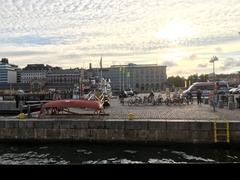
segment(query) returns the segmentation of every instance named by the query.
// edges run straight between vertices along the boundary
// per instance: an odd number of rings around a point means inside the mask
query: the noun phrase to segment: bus
[[[201,90],[202,94],[203,97],[207,97],[211,91],[212,92],[214,89],[214,87],[216,82],[195,82],[197,83],[193,83],[187,90],[183,91],[183,94],[186,95],[189,91],[191,92],[193,97],[196,97],[197,91],[200,90]],[[219,85],[219,88],[217,93],[224,93],[222,94],[228,93],[229,89],[229,86],[227,82],[223,81],[218,81]]]

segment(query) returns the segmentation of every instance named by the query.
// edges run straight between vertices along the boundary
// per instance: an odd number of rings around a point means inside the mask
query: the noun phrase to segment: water
[[[78,145],[68,144],[58,144],[32,145],[28,144],[26,145],[0,144],[0,164],[28,164],[32,165],[59,164],[123,164],[140,163],[138,164],[147,163],[208,163],[231,162],[240,162],[240,151],[235,148],[228,148],[204,147],[194,146],[188,147],[183,145],[179,146],[167,146],[163,145],[159,146],[147,145],[142,146],[140,145],[110,145],[112,144],[104,145],[95,144],[95,145],[82,144]]]

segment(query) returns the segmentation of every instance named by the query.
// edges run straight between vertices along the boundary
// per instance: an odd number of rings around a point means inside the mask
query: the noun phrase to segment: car
[[[229,90],[229,93],[232,94],[240,94],[240,87],[238,86],[237,88],[233,88]]]

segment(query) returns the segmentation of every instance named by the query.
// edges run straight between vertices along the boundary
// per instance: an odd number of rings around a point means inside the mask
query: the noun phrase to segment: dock
[[[118,99],[112,99],[110,107],[104,110],[110,116],[102,116],[98,118],[94,117],[87,117],[83,118],[66,116],[58,117],[47,117],[42,119],[34,118],[19,119],[18,116],[0,117],[0,141],[23,141],[27,140],[34,141],[64,141],[115,142],[163,143],[188,143],[199,144],[203,143],[212,144],[219,143],[240,144],[240,109],[230,110],[226,108],[217,108],[215,113],[209,104],[205,104],[197,105],[196,103],[192,105],[180,105],[168,106],[164,105],[154,106],[149,105],[145,106],[136,106],[120,105]],[[129,118],[129,113],[134,114],[133,118]]]

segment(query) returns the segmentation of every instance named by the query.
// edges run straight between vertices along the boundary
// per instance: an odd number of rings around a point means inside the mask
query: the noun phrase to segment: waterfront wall
[[[0,141],[11,140],[45,140],[62,141],[66,140],[87,141],[104,141],[145,142],[149,142],[198,143],[214,143],[214,139],[213,122],[209,121],[184,121],[170,120],[166,121],[162,120],[89,120],[78,120],[70,119],[72,120],[50,119],[29,119],[25,120],[11,119],[0,120]],[[240,122],[229,122],[230,130],[230,143],[240,143]]]

